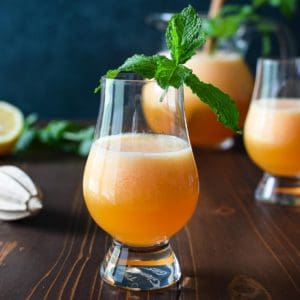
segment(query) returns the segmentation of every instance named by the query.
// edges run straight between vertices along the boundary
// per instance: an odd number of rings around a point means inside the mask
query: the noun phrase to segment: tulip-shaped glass
[[[247,151],[252,160],[265,172],[255,192],[255,198],[260,201],[264,201],[270,203],[276,203],[286,205],[300,205],[300,59],[277,60],[267,59],[260,59],[258,62],[254,93],[248,114],[246,120],[244,132],[244,140]]]
[[[105,282],[115,286],[135,290],[154,290],[170,286],[180,279],[181,273],[177,259],[169,243],[169,239],[185,225],[191,217],[197,205],[199,190],[198,174],[187,132],[183,101],[183,88],[176,89],[171,87],[165,92],[153,81],[136,79],[133,74],[121,74],[115,79],[102,78],[100,111],[94,141],[85,168],[83,185],[85,202],[89,212],[95,222],[113,238],[113,242],[100,267],[101,276]],[[152,99],[154,107],[162,108],[165,112],[156,122],[154,131],[153,122],[149,123],[143,107],[149,90],[158,89],[160,92],[158,98]],[[161,130],[156,130],[161,125]]]

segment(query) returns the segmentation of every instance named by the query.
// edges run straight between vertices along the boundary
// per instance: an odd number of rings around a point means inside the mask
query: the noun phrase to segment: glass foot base
[[[103,280],[110,285],[132,290],[139,290],[144,291],[162,289],[170,286],[176,283],[180,279],[181,275],[180,267],[176,257],[169,243],[168,242],[163,244],[151,247],[130,247],[113,240],[113,243],[105,257],[100,269],[100,274]]]
[[[255,196],[256,200],[274,204],[279,204],[284,205],[295,206],[300,205],[300,177],[284,177],[274,176],[270,174],[265,173],[262,178],[257,187],[255,191]]]

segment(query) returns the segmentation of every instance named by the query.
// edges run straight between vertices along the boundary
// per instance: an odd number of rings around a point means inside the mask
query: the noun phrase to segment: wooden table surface
[[[35,218],[14,222],[0,222],[0,300],[41,299],[213,299],[300,299],[300,208],[269,206],[256,203],[253,198],[253,191],[262,173],[249,160],[241,147],[237,147],[229,151],[217,152],[195,150],[195,155],[200,174],[201,193],[198,208],[192,219],[171,241],[181,264],[183,276],[182,281],[177,286],[160,292],[150,293],[129,292],[113,288],[103,283],[99,277],[99,264],[110,244],[110,238],[92,222],[88,214],[82,198],[82,175],[85,159],[64,155],[47,155],[47,158],[9,158],[0,160],[0,164],[14,164],[24,169],[36,182],[41,188],[44,194],[44,210]]]

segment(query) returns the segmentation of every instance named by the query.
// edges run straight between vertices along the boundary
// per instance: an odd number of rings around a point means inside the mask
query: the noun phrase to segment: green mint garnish
[[[210,37],[214,39],[227,39],[233,37],[243,23],[249,22],[261,33],[262,41],[262,52],[263,56],[269,55],[271,50],[271,44],[270,33],[275,30],[274,24],[267,18],[260,14],[260,9],[265,6],[270,6],[279,10],[281,14],[287,17],[291,17],[295,13],[297,6],[297,0],[251,0],[249,4],[224,4],[220,11],[215,17],[205,20],[203,26],[204,32]]]
[[[161,55],[146,56],[144,55],[135,55],[127,59],[124,64],[117,69],[108,71],[106,75],[107,78],[115,78],[120,71],[134,72],[148,79],[155,79],[162,89],[166,89],[171,86],[177,88],[185,83],[202,101],[208,105],[217,116],[219,121],[236,132],[240,132],[238,125],[239,113],[233,100],[226,94],[213,85],[205,83],[199,80],[197,76],[192,73],[192,70],[183,65],[189,59],[195,54],[197,49],[205,43],[205,35],[202,28],[202,22],[194,8],[189,5],[179,13],[174,15],[169,22],[166,33],[166,38],[168,47],[171,53],[171,59]],[[95,90],[97,93],[100,89],[100,85]]]
[[[297,0],[253,0],[253,2],[254,6],[259,7],[263,5],[269,5],[279,9],[282,14],[289,17],[295,12],[297,5]]]
[[[191,73],[185,80],[185,84],[190,87],[193,92],[194,93],[199,96],[204,103],[208,104],[213,111],[217,116],[219,121],[227,127],[232,129],[240,134],[243,132],[239,129],[238,125],[239,117],[239,113],[234,102],[231,100],[230,96],[222,92],[222,91],[210,84],[205,83],[199,80],[197,76]]]
[[[192,6],[188,6],[187,8],[183,9],[181,13],[174,15],[169,21],[166,33],[166,37],[167,45],[171,52],[172,60],[176,62],[176,64],[183,64],[193,56],[196,52],[199,47],[204,44],[205,40],[205,33],[201,30],[202,22],[195,11]]]

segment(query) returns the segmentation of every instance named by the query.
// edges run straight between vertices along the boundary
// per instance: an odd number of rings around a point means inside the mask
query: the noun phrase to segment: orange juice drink
[[[181,229],[194,212],[198,199],[199,187],[197,171],[191,149],[187,142],[179,138],[168,135],[136,134],[124,134],[101,138],[94,142],[86,165],[83,185],[84,189],[84,197],[89,211],[96,223],[116,239],[128,245],[141,246],[153,245],[167,239]]]
[[[271,99],[261,99],[255,101],[251,104],[245,125],[244,141],[248,153],[255,163],[264,170],[274,175],[287,176],[300,176],[300,98],[298,99],[276,99],[276,102]]]

